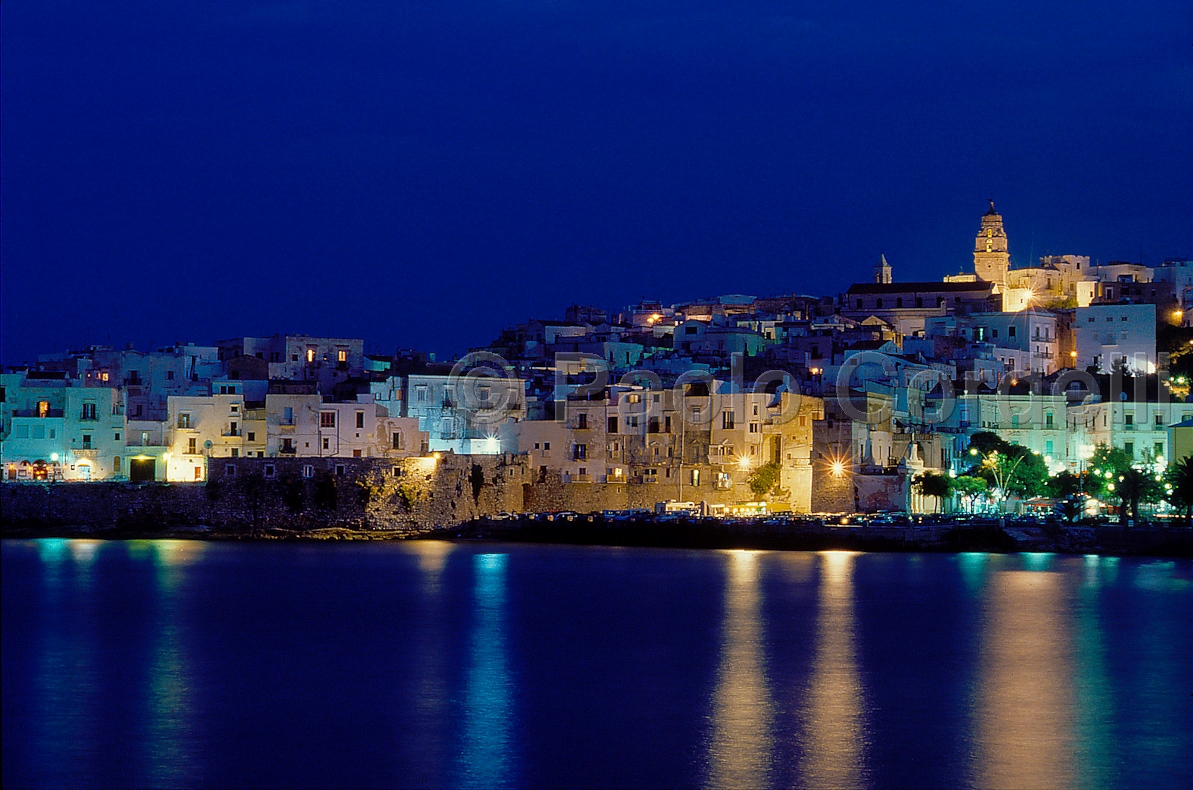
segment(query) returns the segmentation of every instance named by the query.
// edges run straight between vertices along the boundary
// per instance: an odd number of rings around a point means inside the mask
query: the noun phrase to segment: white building
[[[1154,373],[1156,369],[1156,306],[1149,304],[1116,304],[1112,305],[1092,305],[1076,310],[1074,326],[1078,369],[1095,368],[1100,372],[1110,372],[1116,362],[1122,360],[1133,373]]]

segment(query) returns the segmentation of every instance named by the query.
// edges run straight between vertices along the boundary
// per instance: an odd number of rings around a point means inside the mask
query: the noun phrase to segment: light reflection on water
[[[475,578],[475,593],[473,599],[473,631],[464,699],[464,727],[462,748],[458,765],[459,775],[455,785],[462,787],[491,788],[516,785],[512,709],[512,687],[506,641],[506,576],[507,554],[478,554],[473,559]]]
[[[712,730],[708,746],[707,786],[716,788],[739,787],[764,787],[769,785],[774,712],[763,660],[763,626],[760,615],[757,554],[749,551],[730,551],[729,558],[722,635],[721,656],[712,704]]]
[[[1076,786],[1074,772],[1072,648],[1061,575],[1050,572],[1010,570],[995,574],[988,583],[986,625],[981,638],[981,662],[975,726],[977,750],[974,783],[983,788],[1043,788]],[[1032,558],[1027,564],[1037,567],[1041,564]]]
[[[234,546],[183,541],[108,542],[5,541],[4,560],[4,785],[230,786],[241,775],[219,733],[240,718],[285,728],[287,709],[265,714],[235,705],[268,704],[269,697],[252,693],[253,678],[230,676],[225,652],[248,640],[246,655],[271,655],[269,639],[244,632],[229,641],[208,604],[213,595],[227,604],[229,579],[239,592],[284,583],[299,618],[320,608],[335,622],[357,610],[382,613],[360,621],[362,628],[393,635],[361,641],[377,664],[366,689],[334,681],[354,668],[353,629],[323,647],[297,640],[289,646],[331,671],[333,680],[293,672],[294,698],[346,691],[330,705],[299,708],[331,713],[344,704],[363,715],[378,746],[361,752],[378,763],[353,776],[399,777],[404,786],[494,787],[544,784],[544,758],[556,783],[584,785],[580,753],[601,754],[600,728],[572,720],[574,694],[552,662],[527,663],[545,626],[526,616],[529,559],[548,574],[567,568],[567,582],[592,602],[560,657],[601,640],[601,660],[584,669],[609,697],[607,713],[589,705],[586,716],[609,716],[603,727],[634,726],[641,696],[617,695],[626,675],[654,656],[683,655],[696,681],[665,678],[657,695],[684,700],[640,735],[692,771],[663,783],[717,787],[805,786],[809,787],[914,786],[918,780],[890,760],[890,732],[929,730],[947,713],[955,737],[916,744],[918,760],[956,766],[933,777],[949,786],[1044,787],[1188,786],[1192,712],[1187,686],[1193,570],[1189,562],[1030,554],[923,556],[775,552],[673,553],[525,547],[492,548],[433,543],[386,547]],[[605,595],[637,590],[643,579],[710,591],[663,644],[641,639],[658,621],[606,613]],[[306,742],[267,757],[279,765],[308,763],[335,777],[339,752]],[[912,587],[941,598],[948,629],[904,611]],[[917,676],[915,663],[889,661],[891,649],[915,641],[948,678]],[[541,754],[543,728],[567,731],[575,753]],[[902,685],[941,697],[906,711],[895,711]],[[241,728],[236,742],[244,751],[287,743]],[[642,767],[629,764],[608,774],[632,786]],[[265,610],[236,621],[250,629],[274,616]],[[302,768],[276,783],[302,786]],[[364,587],[344,588],[361,573],[372,573]],[[526,703],[529,687],[555,689]]]
[[[183,644],[179,612],[185,567],[201,559],[206,545],[195,541],[153,541],[151,555],[155,563],[156,594],[150,604],[153,608],[146,701],[147,709],[147,737],[144,746],[149,785],[158,787],[177,786],[197,781],[197,763],[188,730],[193,717],[193,692],[190,674],[191,659]]]
[[[822,788],[858,787],[862,780],[863,734],[864,730],[863,709],[864,690],[859,676],[854,624],[853,574],[855,553],[842,551],[820,552],[821,570],[815,655],[804,726],[808,736],[807,752],[800,766],[801,786]]]

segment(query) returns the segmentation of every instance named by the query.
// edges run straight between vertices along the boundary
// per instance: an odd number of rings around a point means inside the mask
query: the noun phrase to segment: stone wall
[[[673,477],[650,483],[563,483],[558,476],[540,477],[531,473],[526,455],[458,455],[447,452],[437,457],[396,459],[356,458],[213,458],[206,483],[110,483],[0,484],[5,528],[52,526],[103,529],[144,530],[203,525],[219,530],[340,528],[410,532],[455,525],[504,512],[602,511],[632,508],[653,509],[657,503],[669,500],[729,506],[757,499],[743,474],[734,474],[734,482],[724,489],[713,484],[715,468],[701,469],[701,485],[681,484]]]
[[[384,459],[331,459],[231,458],[212,463],[208,483],[135,484],[119,483],[33,484],[0,484],[0,495],[5,529],[32,526],[88,527],[94,529],[148,530],[199,525],[225,530],[278,528],[296,530],[336,527],[370,530],[416,531],[462,523],[477,517],[522,509],[525,461],[517,456],[458,456],[446,454],[440,458]]]

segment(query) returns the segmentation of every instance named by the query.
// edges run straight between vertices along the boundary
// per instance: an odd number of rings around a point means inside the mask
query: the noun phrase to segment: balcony
[[[227,430],[222,433],[223,437],[242,437],[242,431],[238,430]]]
[[[64,418],[64,410],[60,409],[48,409],[39,413],[37,409],[21,409],[19,410],[13,410],[12,415],[15,419],[16,417],[31,418]]]
[[[590,483],[594,481],[591,474],[575,474],[569,476],[569,482],[574,483]]]
[[[281,456],[296,456],[296,446],[283,446],[279,448],[278,453]]]

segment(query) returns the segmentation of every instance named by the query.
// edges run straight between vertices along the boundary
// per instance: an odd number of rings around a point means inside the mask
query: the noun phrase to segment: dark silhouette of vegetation
[[[915,476],[912,483],[922,496],[929,497],[936,497],[938,510],[943,508],[953,490],[952,479],[945,475],[934,473],[923,473]]]
[[[1187,456],[1169,466],[1166,473],[1167,482],[1172,487],[1167,497],[1168,501],[1175,506],[1183,510],[1184,519],[1187,525],[1193,517],[1193,456]]]

